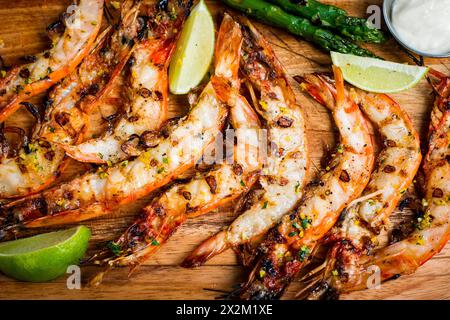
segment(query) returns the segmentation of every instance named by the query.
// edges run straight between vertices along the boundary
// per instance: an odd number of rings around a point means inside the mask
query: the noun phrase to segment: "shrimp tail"
[[[202,265],[213,256],[217,255],[224,251],[230,247],[226,240],[226,231],[222,231],[209,238],[200,245],[187,257],[185,259],[180,265],[185,268],[190,268],[197,267]]]
[[[334,65],[333,66],[333,72],[335,81],[336,93],[336,104],[340,105],[344,103],[346,95],[344,85],[344,81],[343,74],[340,68]]]
[[[239,54],[241,49],[243,39],[241,30],[239,25],[229,14],[225,13],[222,21],[217,40],[217,45],[215,49],[215,63],[216,67],[215,74],[225,78],[232,82],[231,86],[235,88],[239,88],[239,80],[238,76],[240,56]]]

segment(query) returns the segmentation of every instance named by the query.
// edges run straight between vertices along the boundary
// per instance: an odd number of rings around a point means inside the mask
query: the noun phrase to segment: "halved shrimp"
[[[150,17],[151,23],[147,38],[138,44],[131,59],[132,64],[129,76],[129,98],[130,104],[112,129],[104,133],[101,137],[89,140],[78,145],[67,144],[63,146],[69,156],[79,161],[99,163],[115,163],[132,156],[137,156],[147,147],[154,145],[157,132],[166,119],[168,106],[168,78],[167,71],[176,42],[186,15],[186,8],[183,2],[169,1],[168,8],[164,10],[157,9]]]
[[[43,92],[71,73],[91,50],[100,28],[103,12],[103,0],[78,0],[77,4],[73,4],[69,7],[64,16],[64,20],[59,22],[59,25],[64,25],[65,29],[62,35],[56,35],[53,40],[52,48],[32,58],[34,61],[28,64],[11,68],[0,80],[0,123],[4,121],[19,108],[21,102]]]
[[[139,3],[132,5],[133,1],[127,1],[123,4],[121,13],[122,17],[120,25],[115,32],[109,27],[102,33],[95,47],[74,72],[67,77],[50,92],[45,103],[46,107],[44,119],[40,127],[36,126],[34,137],[31,142],[20,150],[18,156],[1,159],[0,165],[0,198],[7,198],[25,196],[42,190],[55,180],[63,168],[65,152],[59,145],[64,144],[72,144],[82,140],[86,131],[90,114],[108,95],[112,88],[114,81],[123,69],[132,52],[134,39],[138,36],[138,32],[140,28],[137,18],[139,10]]]
[[[245,299],[270,299],[279,298],[294,277],[305,263],[307,258],[318,242],[333,226],[344,208],[361,194],[368,183],[374,160],[374,150],[364,117],[356,104],[345,91],[343,77],[339,68],[334,67],[335,83],[324,75],[307,75],[302,81],[301,87],[331,110],[341,136],[341,144],[326,171],[320,177],[320,183],[306,192],[300,205],[294,212],[284,215],[279,225],[272,229],[260,247],[262,255],[249,277],[248,281],[240,291],[240,298]]]
[[[241,70],[248,80],[260,93],[260,100],[255,103],[259,106],[259,112],[265,120],[268,136],[270,149],[266,163],[259,180],[262,188],[258,199],[226,229],[206,240],[185,259],[182,265],[187,268],[200,265],[210,258],[230,247],[245,243],[254,238],[264,233],[279,221],[282,215],[293,209],[301,197],[309,163],[308,158],[304,117],[295,100],[295,95],[288,83],[285,72],[268,43],[247,19],[241,19],[244,41],[241,59]]]
[[[423,167],[425,178],[425,197],[422,201],[424,208],[424,212],[418,216],[415,224],[416,228],[412,233],[403,240],[380,249],[370,256],[365,256],[360,259],[350,282],[337,282],[334,288],[340,292],[345,292],[366,289],[371,282],[370,277],[378,270],[381,282],[396,276],[413,273],[428,260],[441,251],[450,238],[450,151],[448,147],[450,143],[450,111],[448,107],[450,102],[450,78],[436,71],[431,71],[431,75],[441,80],[436,87],[437,97],[432,111],[429,135],[429,150],[424,160]]]
[[[332,245],[327,258],[320,273],[315,273],[314,278],[320,283],[316,283],[308,298],[319,298],[328,294],[328,292],[337,293],[335,287],[339,287],[341,283],[350,284],[354,275],[357,270],[360,257],[364,255],[370,255],[373,250],[378,247],[377,235],[397,206],[403,194],[410,186],[419,168],[422,159],[419,136],[406,112],[394,101],[386,95],[372,94],[358,92],[357,98],[363,111],[379,130],[384,146],[377,158],[376,169],[371,175],[371,179],[363,193],[362,197],[346,208],[338,223],[331,231],[325,242]]]
[[[242,37],[239,25],[229,15],[225,13],[219,32],[215,56],[218,61],[216,64],[222,68],[216,68],[216,75],[211,80],[218,96],[231,107],[231,123],[236,132],[237,143],[233,163],[226,162],[219,164],[212,170],[204,174],[200,174],[187,183],[177,184],[152,201],[150,205],[144,208],[142,214],[124,234],[113,245],[112,250],[105,250],[96,255],[91,259],[100,264],[108,264],[107,271],[112,267],[130,265],[134,268],[154,254],[179,226],[189,217],[197,216],[208,212],[219,206],[229,202],[248,191],[257,179],[257,171],[262,166],[259,158],[258,135],[260,126],[258,116],[238,92],[239,84],[238,74],[239,60]],[[105,272],[100,273],[93,279],[92,284],[99,284]]]
[[[133,160],[126,160],[108,168],[99,168],[97,172],[87,173],[78,178],[38,194],[10,203],[2,208],[3,228],[13,224],[29,228],[55,225],[85,220],[104,215],[120,205],[134,201],[165,185],[190,168],[200,159],[205,149],[214,142],[215,138],[221,131],[228,113],[227,107],[219,100],[211,82],[205,88],[199,98],[197,103],[190,111],[188,115],[168,127],[169,136],[162,138],[156,147],[150,148]]]

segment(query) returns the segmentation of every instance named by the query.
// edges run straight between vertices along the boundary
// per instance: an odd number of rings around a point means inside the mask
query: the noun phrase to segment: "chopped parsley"
[[[157,169],[157,173],[160,174],[164,172],[166,170],[162,167],[161,167]]]
[[[301,225],[304,230],[308,229],[311,225],[312,220],[309,218],[307,217],[303,217],[301,221]]]
[[[301,262],[304,262],[307,257],[308,257],[310,253],[310,249],[305,245],[303,245],[299,251],[298,253],[298,257]]]
[[[297,193],[300,191],[300,182],[297,182],[297,183],[294,188],[296,194]]]
[[[122,252],[122,250],[121,246],[113,241],[109,241],[107,244],[107,248],[116,256],[120,256]]]

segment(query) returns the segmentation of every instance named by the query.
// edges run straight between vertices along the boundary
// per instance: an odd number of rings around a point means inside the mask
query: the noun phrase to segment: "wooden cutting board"
[[[182,269],[178,265],[189,252],[203,240],[231,222],[235,217],[231,210],[222,208],[209,214],[187,221],[159,252],[129,278],[127,269],[114,270],[106,276],[102,285],[96,288],[84,288],[80,290],[67,290],[65,277],[48,283],[37,284],[17,282],[0,274],[0,299],[213,299],[219,293],[204,289],[229,291],[232,287],[245,279],[246,271],[241,268],[231,250],[212,259],[207,265],[195,270]],[[70,0],[0,0],[0,54],[7,63],[15,63],[21,55],[39,53],[49,45],[45,35],[45,27],[64,11]],[[413,275],[384,283],[378,291],[374,289],[342,296],[343,299],[450,299],[450,243],[443,251],[422,267]],[[272,45],[292,80],[293,75],[329,70],[330,57],[312,45],[281,30],[256,24]],[[312,159],[318,165],[327,144],[333,145],[335,133],[328,112],[301,93],[296,85],[292,83],[299,102],[308,118],[307,127]],[[103,218],[85,223],[93,232],[89,253],[101,247],[106,241],[114,239],[123,232],[139,211],[152,197],[146,197]],[[416,127],[424,137],[427,130],[429,114],[433,101],[430,88],[425,80],[413,89],[393,96],[409,113]],[[355,15],[365,16],[366,8],[372,4],[381,5],[382,0],[326,0],[327,3],[338,5]],[[368,46],[375,52],[386,59],[401,62],[410,62],[394,40],[380,46]],[[186,112],[187,101],[185,97],[171,98],[171,116]],[[28,127],[33,121],[26,112],[19,111],[7,123]],[[426,60],[427,64],[450,75],[450,59]],[[82,278],[87,279],[100,270],[98,267],[83,267]],[[215,15],[225,8],[216,1],[206,1]],[[63,179],[86,168],[79,165],[72,165]],[[283,298],[293,298],[299,283],[294,283]]]

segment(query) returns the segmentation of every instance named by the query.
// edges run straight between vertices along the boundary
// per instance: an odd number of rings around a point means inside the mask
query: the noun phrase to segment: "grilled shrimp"
[[[148,38],[142,41],[137,46],[130,61],[132,61],[131,71],[129,77],[129,97],[130,105],[123,116],[117,121],[113,129],[106,132],[102,137],[89,140],[76,146],[71,144],[63,146],[69,156],[79,161],[99,163],[116,163],[129,157],[139,155],[144,148],[138,148],[139,146],[150,147],[156,143],[155,138],[160,127],[166,119],[168,106],[168,78],[167,71],[180,29],[186,16],[186,9],[184,5],[179,8],[167,8],[167,10],[156,10],[156,14],[149,18],[155,21],[150,27]],[[177,12],[176,20],[172,12]],[[171,0],[168,5],[176,2]]]
[[[122,17],[120,27],[113,33],[110,27],[104,31],[99,38],[94,49],[82,62],[77,69],[52,89],[47,98],[45,104],[46,110],[42,125],[36,126],[33,140],[21,149],[16,157],[4,157],[0,163],[0,198],[6,198],[23,196],[40,191],[54,181],[61,171],[65,163],[65,153],[61,146],[75,143],[82,140],[86,131],[90,113],[100,104],[104,102],[112,88],[113,83],[125,65],[132,51],[134,39],[138,36],[138,32],[140,28],[137,16],[139,9],[139,2],[133,4],[133,1],[125,1],[122,7]]]
[[[219,31],[215,56],[217,65],[216,74],[211,80],[218,97],[231,107],[231,123],[236,132],[237,143],[234,156],[235,160],[232,164],[228,162],[218,164],[216,168],[205,174],[200,174],[189,182],[177,184],[152,201],[150,205],[144,208],[142,214],[133,224],[118,240],[110,245],[111,249],[102,252],[92,258],[97,263],[108,264],[107,270],[114,266],[120,266],[131,265],[133,269],[154,254],[179,226],[189,217],[197,216],[208,212],[219,206],[229,202],[248,191],[257,179],[257,171],[262,164],[259,158],[258,135],[260,126],[258,116],[238,91],[240,82],[238,78],[239,61],[242,38],[240,27],[229,15],[225,14]],[[91,283],[100,284],[104,271],[94,278]]]
[[[241,23],[244,34],[244,41],[241,60],[241,70],[251,84],[260,92],[259,111],[265,121],[270,142],[270,151],[262,174],[259,179],[262,189],[258,200],[226,229],[206,240],[185,259],[182,266],[189,267],[201,265],[207,260],[230,247],[245,243],[266,232],[271,227],[288,211],[292,210],[301,197],[308,165],[305,124],[301,110],[296,104],[294,93],[288,83],[284,70],[267,42],[247,19],[241,19]]]
[[[419,136],[407,114],[392,99],[385,95],[360,93],[358,95],[359,103],[363,111],[378,129],[383,140],[384,147],[378,156],[375,170],[372,174],[370,181],[361,198],[357,200],[344,211],[339,222],[331,231],[326,242],[333,244],[322,270],[314,276],[321,283],[315,284],[309,298],[319,298],[330,293],[337,294],[333,287],[339,287],[341,282],[347,284],[352,282],[353,275],[361,256],[370,255],[372,251],[380,245],[377,240],[377,235],[392,213],[397,206],[403,194],[411,184],[421,163],[421,153]]]
[[[424,209],[415,222],[415,230],[403,240],[380,249],[371,255],[362,257],[355,269],[355,273],[349,282],[336,282],[333,288],[340,292],[345,292],[366,289],[373,272],[379,270],[380,280],[384,281],[400,275],[410,274],[443,249],[450,237],[450,151],[448,147],[450,142],[450,110],[448,106],[450,102],[450,79],[435,71],[431,71],[431,75],[441,80],[436,87],[437,97],[432,112],[429,133],[429,149],[423,164],[423,169],[425,176],[425,183],[424,187],[425,197],[422,201]]]
[[[155,148],[149,148],[139,156],[132,160],[125,160],[113,166],[105,168],[101,167],[95,172],[87,173],[73,180],[38,194],[10,203],[2,208],[1,212],[3,223],[4,236],[9,235],[8,226],[13,230],[20,226],[29,228],[76,222],[104,215],[120,205],[128,203],[144,196],[170,182],[180,174],[192,167],[201,157],[205,149],[212,144],[224,125],[228,110],[216,95],[213,85],[209,83],[205,88],[196,103],[187,116],[170,125],[164,130],[168,135],[160,139],[160,143]]]
[[[372,143],[365,120],[357,105],[345,91],[343,77],[339,68],[334,67],[335,85],[328,77],[321,75],[308,75],[302,82],[302,88],[331,110],[341,136],[341,143],[326,171],[320,177],[320,182],[306,192],[299,207],[295,211],[285,215],[277,227],[271,229],[259,249],[262,254],[251,274],[248,281],[240,291],[240,297],[244,299],[270,299],[279,298],[289,283],[296,275],[318,242],[332,227],[338,218],[341,211],[352,201],[359,196],[367,185],[374,161],[374,152]]]
[[[50,26],[49,30],[64,26],[64,33],[60,35],[52,34],[52,48],[38,55],[31,58],[32,62],[21,66],[17,66],[7,70],[4,76],[0,80],[0,123],[4,121],[20,107],[20,103],[38,94],[43,92],[72,72],[82,60],[91,50],[100,28],[103,12],[103,0],[80,0],[75,4],[71,5],[63,16],[63,20]]]

